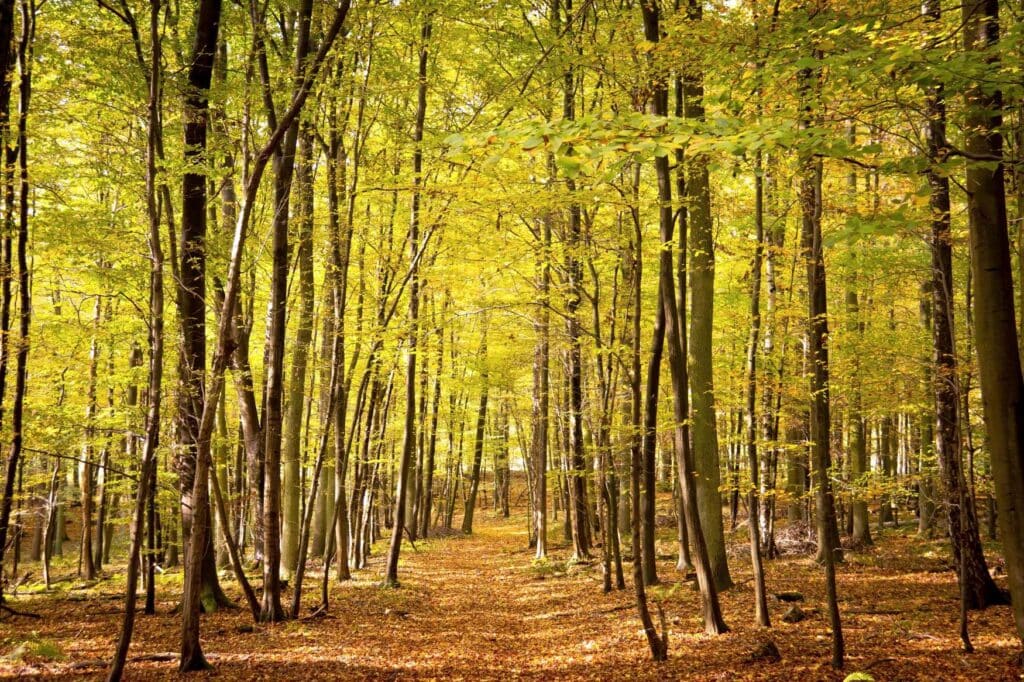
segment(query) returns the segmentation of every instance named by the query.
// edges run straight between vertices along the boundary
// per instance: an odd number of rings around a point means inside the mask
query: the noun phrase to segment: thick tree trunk
[[[715,269],[713,221],[711,211],[708,160],[704,155],[691,155],[686,159],[691,307],[688,357],[692,402],[692,432],[698,506],[714,579],[718,590],[727,589],[733,585],[727,562],[722,515],[719,445],[717,435],[713,378],[712,345]],[[704,95],[703,72],[689,73],[684,80],[684,117],[699,122],[704,120]],[[702,21],[702,0],[689,0],[687,11],[689,21]]]
[[[182,182],[181,244],[177,298],[182,337],[179,360],[180,385],[177,414],[177,465],[181,490],[182,537],[188,540],[194,523],[206,527],[204,546],[200,548],[202,597],[200,607],[208,612],[230,602],[221,590],[217,576],[209,507],[192,498],[197,467],[197,449],[200,417],[203,409],[206,362],[206,254],[207,200],[206,145],[209,120],[209,95],[221,16],[221,0],[202,0],[197,9],[196,29],[188,75],[188,88],[185,95],[185,154],[186,170]]]
[[[985,423],[999,510],[998,522],[1003,545],[1018,636],[1024,638],[1024,503],[1024,395],[1024,391],[1013,301],[1012,267],[1008,237],[1003,164],[969,162],[966,174],[971,260],[976,295],[974,303],[975,335]],[[966,94],[967,105],[965,151],[977,158],[1002,159],[1001,113],[1002,101],[1000,93],[987,87],[974,86]],[[964,47],[969,52],[984,53],[999,41],[998,0],[973,0],[962,7]],[[990,52],[983,57],[990,61],[990,68],[997,68],[997,53]]]
[[[18,197],[17,254],[19,305],[19,342],[17,347],[15,365],[15,388],[12,407],[11,440],[6,467],[3,495],[0,505],[0,569],[2,569],[8,537],[14,493],[15,480],[22,454],[24,405],[27,388],[27,363],[30,344],[31,300],[29,267],[27,253],[29,234],[29,193],[27,147],[27,121],[31,89],[31,56],[35,27],[35,17],[24,2],[21,10],[22,32],[17,54],[20,73],[19,88],[20,95],[17,125],[18,177],[19,192]],[[0,8],[0,52],[8,52],[9,48],[1,47],[10,43],[13,28],[12,3],[1,3]],[[0,73],[10,74],[4,60],[0,57]],[[5,601],[0,587],[0,605]]]
[[[971,504],[963,467],[959,371],[955,344],[953,259],[951,238],[950,183],[946,175],[933,169],[927,175],[931,191],[930,204],[932,213],[930,305],[934,371],[930,385],[934,393],[935,427],[935,449],[940,469],[947,521],[954,559],[959,567],[967,607],[973,609],[1006,602],[1006,596],[995,584],[989,573],[982,547],[975,507]],[[942,89],[936,85],[928,92],[927,127],[928,156],[931,162],[936,163],[946,156],[946,109]],[[925,7],[929,21],[938,21],[941,16],[938,2],[929,2]]]

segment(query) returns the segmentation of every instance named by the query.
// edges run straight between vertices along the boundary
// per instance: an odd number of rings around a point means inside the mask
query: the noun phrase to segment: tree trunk
[[[429,441],[425,465],[426,478],[424,484],[424,493],[421,512],[421,519],[420,536],[426,539],[429,535],[433,496],[435,461],[441,390],[441,379],[444,357],[444,330],[440,323],[437,327],[437,366],[435,370],[432,394]],[[442,311],[442,317],[447,311],[447,298]]]
[[[692,390],[692,434],[698,508],[714,579],[718,591],[727,589],[733,585],[726,558],[722,510],[719,452],[716,423],[713,379],[712,346],[715,269],[713,222],[711,211],[708,160],[703,154],[688,156],[686,185],[688,214],[691,304],[690,329],[688,346],[690,383]],[[684,116],[700,124],[704,119],[704,93],[703,74],[699,70],[684,77]],[[689,0],[687,11],[688,19],[694,22],[702,21],[702,0]]]
[[[22,453],[24,404],[26,392],[28,351],[30,347],[31,293],[29,288],[31,275],[28,264],[27,252],[29,233],[29,195],[27,149],[27,120],[31,87],[31,54],[35,28],[35,17],[23,2],[22,7],[22,33],[18,49],[18,61],[20,73],[19,86],[20,97],[17,125],[18,173],[19,180],[17,246],[19,309],[19,341],[16,352],[15,389],[13,397],[11,431],[11,444],[8,455],[2,501],[0,499],[0,568],[2,568],[8,536],[14,493],[14,484]],[[0,52],[9,52],[1,46],[9,45],[13,28],[12,3],[4,3],[0,10]],[[0,58],[0,73],[9,74],[11,70],[4,61],[10,55]],[[0,587],[0,605],[5,601]]]
[[[149,374],[147,392],[148,406],[139,479],[131,527],[125,591],[125,611],[116,651],[107,678],[108,682],[118,682],[122,676],[133,632],[136,610],[136,594],[147,505],[154,491],[150,487],[152,476],[156,469],[156,453],[159,443],[162,394],[164,321],[164,284],[163,275],[164,257],[161,243],[159,210],[157,200],[157,129],[160,124],[160,93],[162,76],[161,65],[162,44],[159,21],[162,0],[150,0],[150,21],[151,59],[148,77],[149,85],[146,163],[146,200],[149,229],[148,241],[150,260],[149,303]]]
[[[883,491],[893,486],[894,482],[893,470],[894,472],[892,447],[893,441],[893,418],[891,414],[883,414],[879,425],[878,458],[880,472],[883,478]],[[894,515],[891,493],[883,492],[881,496],[878,524],[881,530],[887,524],[894,522]]]
[[[761,172],[761,152],[757,153],[755,164],[755,249],[751,272],[751,325],[747,348],[746,369],[747,394],[746,399],[746,423],[745,444],[752,487],[748,495],[748,529],[750,537],[750,552],[754,577],[755,597],[755,616],[760,626],[771,627],[767,604],[764,572],[761,553],[759,501],[759,466],[757,448],[757,417],[756,413],[757,373],[757,358],[761,325],[760,297],[761,293],[761,277],[764,242],[764,199],[763,176]]]
[[[475,433],[473,465],[469,485],[469,493],[465,503],[465,509],[461,532],[468,534],[472,533],[473,520],[480,480],[480,472],[484,447],[484,440],[487,412],[489,385],[487,363],[487,345],[488,319],[484,319],[481,346],[479,356],[482,367],[481,379],[482,385]]]
[[[300,134],[296,180],[299,208],[297,219],[298,225],[295,249],[299,272],[299,318],[292,350],[292,359],[283,436],[284,442],[282,453],[283,481],[283,512],[281,566],[286,573],[296,566],[300,526],[300,499],[303,493],[301,483],[302,426],[305,402],[307,368],[309,363],[309,351],[313,335],[314,283],[313,252],[313,133],[305,123]]]
[[[421,41],[419,47],[417,101],[413,139],[415,147],[413,158],[413,186],[408,243],[410,258],[408,325],[406,368],[406,408],[403,441],[396,492],[395,520],[386,565],[385,583],[391,586],[398,586],[398,564],[402,539],[406,524],[406,509],[416,443],[416,393],[417,339],[419,331],[419,262],[426,244],[420,244],[420,226],[423,177],[422,166],[423,156],[421,147],[427,103],[427,72],[432,25],[428,15],[421,28]]]
[[[676,298],[676,274],[671,249],[661,248],[659,258],[659,282],[658,303],[667,342],[673,395],[675,447],[679,453],[679,478],[690,540],[693,544],[698,586],[701,593],[705,633],[720,634],[729,630],[721,616],[715,577],[700,521],[695,480],[696,470],[690,446],[688,419],[688,373],[683,341],[683,328]],[[672,244],[675,218],[673,212],[671,190],[672,182],[667,155],[654,159],[659,191],[659,228],[661,244]],[[656,77],[652,84],[651,114],[667,117],[668,95],[663,77]],[[655,6],[645,4],[643,8],[645,36],[650,43],[660,41],[659,16]],[[649,368],[647,401],[657,401],[657,375],[661,366],[652,363]],[[653,476],[653,456],[645,475]],[[645,437],[651,437],[650,431],[645,431]]]
[[[835,563],[842,558],[832,488],[829,476],[831,466],[828,327],[825,267],[821,235],[822,195],[822,161],[807,156],[801,160],[800,200],[802,212],[802,250],[806,265],[808,301],[808,347],[809,353],[811,406],[810,427],[811,455],[818,533],[819,559],[824,564],[827,600],[832,637],[832,667],[842,669],[844,661],[844,645],[836,589]],[[819,95],[821,72],[806,67],[799,72],[802,106],[800,125],[804,131],[813,126],[814,102],[810,97]],[[815,59],[820,59],[820,52],[816,50]]]
[[[247,180],[231,248],[225,292],[218,323],[217,344],[211,368],[209,385],[204,400],[199,432],[196,476],[197,484],[192,490],[197,505],[208,507],[208,490],[207,485],[208,463],[217,402],[224,383],[224,373],[232,347],[232,312],[236,309],[243,254],[253,207],[267,164],[276,151],[285,135],[300,114],[325,58],[346,19],[350,5],[346,0],[336,9],[316,54],[306,66],[289,107],[271,133],[267,142],[256,156]],[[199,613],[201,557],[198,552],[189,552],[184,589],[180,668],[182,672],[208,667],[201,649],[199,635]],[[193,524],[190,546],[201,545],[207,541],[207,528],[201,524]]]
[[[181,243],[177,299],[182,338],[180,346],[179,367],[180,386],[177,413],[177,465],[181,490],[182,538],[189,539],[193,524],[204,525],[204,546],[200,548],[201,561],[201,609],[212,612],[218,605],[230,603],[221,590],[217,576],[209,507],[192,498],[197,467],[197,451],[199,424],[204,402],[204,386],[206,366],[206,254],[207,200],[206,147],[209,119],[209,92],[216,52],[221,14],[221,0],[201,0],[197,10],[197,20],[184,103],[185,130],[184,134],[186,171],[182,181]]]
[[[285,615],[281,601],[281,539],[280,516],[282,509],[281,469],[283,409],[284,368],[289,247],[289,206],[300,120],[296,116],[286,130],[282,141],[274,156],[274,207],[272,230],[272,264],[267,336],[264,424],[265,484],[263,519],[264,575],[261,622],[276,622],[284,619]],[[296,21],[296,29],[293,77],[296,89],[300,87],[310,48],[310,29],[313,0],[301,0]],[[273,121],[277,118],[268,99],[268,118]],[[270,77],[263,73],[265,81]]]
[[[82,457],[79,467],[81,511],[81,536],[79,566],[79,575],[88,580],[96,579],[96,571],[93,560],[92,530],[94,495],[93,485],[94,481],[94,465],[93,460],[96,416],[97,412],[97,384],[99,345],[98,338],[102,306],[102,300],[98,296],[94,305],[93,325],[93,336],[90,344],[87,395],[85,441],[82,450]]]
[[[534,526],[536,538],[535,559],[542,560],[547,557],[547,478],[548,460],[550,384],[549,358],[550,354],[550,314],[549,310],[551,277],[550,265],[551,227],[551,217],[546,213],[540,222],[543,240],[538,249],[538,309],[533,328],[537,335],[533,361],[533,371],[531,455],[536,477],[534,511]]]
[[[982,547],[975,507],[971,504],[963,467],[959,372],[955,341],[950,199],[949,178],[932,168],[927,175],[930,187],[932,279],[929,286],[934,370],[930,384],[934,393],[936,453],[940,469],[948,526],[954,559],[959,567],[968,609],[980,609],[992,604],[1006,603],[1006,595],[995,584],[989,573]],[[927,95],[927,139],[929,160],[935,163],[946,156],[946,111],[942,87],[934,86]],[[928,21],[938,21],[941,17],[939,3],[931,0],[925,7]]]
[[[867,546],[872,544],[870,529],[868,502],[862,490],[868,470],[866,439],[866,425],[862,410],[859,351],[855,351],[851,381],[852,385],[848,418],[849,424],[849,439],[850,481],[854,494],[852,501],[852,542],[858,546]],[[847,330],[856,340],[851,341],[858,350],[863,331],[863,326],[859,319],[859,304],[857,292],[851,289],[846,294],[846,311],[849,319]]]
[[[968,162],[966,174],[971,261],[976,295],[974,301],[975,336],[986,429],[999,511],[998,522],[1005,555],[1017,634],[1024,639],[1024,506],[1018,502],[1024,498],[1024,379],[1022,375],[1013,302],[1012,268],[1008,236],[1003,164]],[[978,157],[1002,159],[1002,95],[988,87],[974,86],[966,94],[967,105],[965,151]],[[962,7],[965,51],[983,54],[999,41],[998,0],[973,0]],[[992,52],[985,54],[990,70],[998,67],[998,57]]]

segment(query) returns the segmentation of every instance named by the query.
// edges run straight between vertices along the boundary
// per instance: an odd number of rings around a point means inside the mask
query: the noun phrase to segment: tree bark
[[[210,371],[210,379],[205,396],[199,430],[196,484],[193,489],[193,495],[200,503],[208,505],[207,479],[209,454],[217,403],[224,384],[224,372],[233,349],[231,332],[232,314],[238,303],[238,293],[243,254],[254,203],[267,165],[288,130],[301,112],[325,58],[342,27],[348,14],[350,3],[344,0],[335,12],[317,52],[304,70],[289,107],[271,133],[267,142],[255,157],[247,180],[231,248],[225,292],[218,323],[217,345]],[[182,651],[179,667],[182,672],[208,667],[202,652],[199,639],[200,555],[193,552],[188,556],[182,613]],[[193,524],[190,546],[200,545],[206,541],[207,528],[200,524]]]
[[[301,476],[302,432],[309,351],[313,335],[314,287],[313,248],[313,133],[305,123],[300,133],[296,180],[299,208],[297,217],[298,227],[295,248],[299,274],[299,318],[292,349],[292,359],[283,436],[284,442],[282,454],[283,478],[283,515],[281,563],[285,572],[296,566],[300,528],[300,499],[302,495]]]
[[[1024,389],[1014,311],[1012,269],[1008,236],[1003,164],[1001,160],[996,164],[969,162],[966,173],[971,262],[976,295],[974,299],[975,336],[986,429],[999,511],[998,520],[1005,556],[1017,634],[1024,639],[1024,503],[1024,398]],[[965,151],[978,157],[1002,159],[1002,97],[998,90],[975,85],[966,92],[966,128]],[[988,52],[999,40],[998,0],[973,0],[963,5],[962,15],[965,50],[987,60],[991,70],[998,67],[996,52]]]
[[[152,494],[151,479],[156,467],[156,451],[159,443],[162,394],[164,322],[164,284],[163,275],[164,257],[161,243],[159,210],[157,200],[157,129],[160,124],[162,42],[159,24],[161,0],[150,0],[149,28],[151,48],[147,118],[146,179],[146,203],[149,232],[148,237],[150,268],[149,295],[149,372],[147,392],[148,405],[139,480],[132,520],[127,567],[124,617],[115,655],[107,676],[108,682],[118,682],[122,676],[133,632],[136,610],[136,594],[147,505]]]
[[[726,557],[722,510],[719,450],[716,422],[713,378],[712,347],[715,265],[713,223],[711,211],[708,160],[703,154],[688,155],[686,168],[687,176],[686,184],[688,215],[691,306],[688,358],[692,401],[692,431],[697,497],[701,521],[715,583],[718,590],[727,589],[733,585]],[[684,117],[697,122],[704,121],[704,74],[698,70],[684,77]],[[702,21],[702,0],[689,0],[687,11],[688,19],[694,22]]]
[[[281,530],[280,517],[282,505],[281,472],[284,372],[289,241],[290,198],[299,128],[299,117],[295,117],[290,123],[274,156],[274,209],[272,229],[272,264],[266,352],[267,378],[265,388],[264,426],[265,480],[263,519],[264,577],[261,617],[262,622],[277,622],[285,618],[281,600]],[[296,91],[301,87],[310,48],[310,27],[313,8],[313,0],[301,0],[296,25],[293,80]],[[277,119],[268,97],[268,119]],[[268,76],[263,74],[266,90]]]
[[[484,319],[481,346],[479,356],[482,367],[481,376],[482,385],[475,432],[474,455],[468,495],[466,499],[464,516],[462,526],[462,532],[466,534],[472,533],[473,520],[480,480],[480,472],[484,447],[484,440],[488,406],[489,378],[487,362],[487,347],[488,319]]]
[[[31,90],[31,55],[35,29],[35,15],[23,1],[21,7],[22,31],[17,53],[20,74],[19,85],[19,106],[17,119],[18,197],[17,252],[19,307],[19,341],[16,352],[15,385],[12,408],[11,441],[6,467],[3,497],[0,501],[0,569],[2,569],[8,537],[15,483],[23,446],[23,422],[27,375],[27,362],[30,345],[31,293],[29,288],[31,275],[27,259],[29,206],[29,188],[27,150],[27,121]],[[9,45],[8,31],[13,32],[13,9],[7,10],[14,3],[3,3],[0,7],[0,46]],[[0,73],[8,74],[10,69],[0,60]],[[5,601],[0,587],[0,605]],[[4,53],[9,49],[0,49]]]
[[[855,350],[851,382],[851,394],[848,418],[849,424],[849,439],[850,481],[854,494],[852,501],[852,540],[855,545],[867,546],[872,544],[867,500],[861,491],[868,468],[866,441],[866,425],[862,410],[862,402],[859,353]],[[859,319],[859,303],[857,291],[851,289],[846,292],[846,311],[849,319],[847,331],[857,339],[851,343],[857,344],[862,339],[863,325]]]
[[[836,561],[842,558],[832,489],[829,473],[831,468],[828,327],[825,267],[821,234],[822,196],[822,161],[805,154],[801,161],[800,201],[802,212],[802,250],[806,265],[808,301],[808,337],[811,403],[810,434],[818,532],[819,560],[824,564],[828,610],[832,636],[832,667],[842,669],[844,661],[844,644],[837,598],[835,568]],[[820,90],[821,73],[818,69],[804,68],[799,74],[802,104],[800,130],[809,130],[814,124],[814,105],[812,93],[816,96]],[[816,50],[815,59],[820,59],[821,53]]]
[[[221,20],[221,0],[201,0],[197,8],[196,26],[184,103],[185,129],[184,133],[186,170],[182,182],[182,200],[180,257],[177,299],[181,331],[179,366],[180,385],[177,412],[177,465],[181,490],[182,538],[190,539],[193,523],[206,527],[201,554],[201,609],[212,612],[219,605],[231,603],[221,590],[217,576],[209,505],[204,505],[192,497],[197,467],[197,447],[200,416],[203,408],[206,364],[206,294],[207,164],[206,151],[210,112],[208,100]]]
[[[430,433],[425,465],[425,472],[424,493],[421,512],[421,521],[420,536],[426,539],[429,535],[433,496],[435,461],[441,392],[441,380],[444,357],[444,330],[442,325],[438,323],[436,332],[437,340],[437,366],[435,370],[432,393],[432,399],[430,423]],[[442,313],[442,318],[447,311],[447,298]]]
[[[679,477],[690,540],[693,544],[698,586],[701,593],[705,633],[720,634],[729,630],[721,614],[715,577],[700,521],[695,480],[695,464],[690,447],[688,420],[688,376],[686,358],[683,351],[682,330],[676,300],[676,274],[671,250],[665,247],[673,242],[674,221],[671,192],[672,180],[667,156],[657,156],[654,161],[658,184],[659,206],[659,229],[662,246],[659,257],[659,282],[658,303],[663,319],[667,341],[673,394],[675,447],[679,453]],[[667,116],[668,102],[667,88],[663,77],[656,77],[652,83],[651,113],[657,116]],[[656,43],[660,40],[659,16],[657,6],[646,2],[643,6],[645,37],[649,42]],[[660,367],[652,362],[650,366],[647,393],[648,404],[657,398],[657,377]],[[653,456],[646,471],[644,475],[653,475]],[[645,437],[649,437],[651,432],[645,431]],[[655,389],[652,393],[652,381]]]
[[[934,368],[930,385],[934,395],[935,447],[941,475],[948,528],[954,559],[965,582],[962,586],[969,609],[983,609],[989,605],[1007,603],[1007,596],[995,584],[988,570],[982,547],[975,507],[971,502],[963,467],[963,443],[960,408],[961,390],[955,340],[953,260],[952,256],[950,184],[947,176],[931,167],[927,174],[930,189],[931,227],[931,325]],[[942,87],[934,86],[928,94],[926,126],[929,162],[938,164],[946,155],[946,108]],[[926,5],[928,21],[936,21],[941,18],[939,2],[931,0]]]
[[[423,178],[422,164],[423,160],[422,143],[427,101],[427,72],[432,25],[429,15],[421,27],[418,68],[417,106],[415,116],[413,140],[415,147],[413,159],[413,187],[408,244],[410,260],[408,323],[406,370],[406,407],[403,442],[398,477],[395,518],[386,566],[385,583],[391,586],[398,586],[398,564],[402,539],[406,524],[407,500],[411,476],[416,445],[416,388],[417,344],[419,329],[419,312],[420,298],[419,263],[425,245],[420,242],[420,218]]]
[[[549,309],[550,301],[551,272],[550,267],[552,230],[550,214],[545,214],[541,220],[542,242],[539,246],[538,265],[538,309],[534,327],[537,337],[533,361],[532,423],[531,452],[536,479],[533,523],[536,540],[535,559],[542,560],[547,557],[547,482],[550,403],[550,313]]]
[[[761,172],[761,152],[757,153],[755,164],[755,249],[751,271],[751,324],[746,355],[746,422],[745,441],[751,486],[748,496],[748,529],[750,537],[750,552],[754,577],[755,597],[755,616],[760,626],[771,627],[767,604],[764,572],[761,551],[759,501],[759,465],[757,447],[757,358],[761,325],[760,297],[761,293],[761,277],[764,243],[764,199],[763,176]]]
[[[81,513],[81,535],[79,563],[79,575],[86,580],[93,580],[97,576],[93,560],[92,530],[94,495],[94,470],[93,456],[94,452],[95,424],[97,409],[97,386],[99,343],[98,338],[102,306],[102,299],[97,297],[94,307],[93,324],[93,334],[90,345],[87,392],[85,442],[82,448],[82,457],[79,467]]]

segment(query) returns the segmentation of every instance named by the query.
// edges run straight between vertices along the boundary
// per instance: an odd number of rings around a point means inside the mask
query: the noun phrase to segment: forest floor
[[[404,546],[400,590],[380,587],[381,557],[345,584],[332,583],[329,616],[254,628],[246,610],[222,611],[202,619],[203,645],[215,671],[191,677],[248,680],[378,679],[569,679],[842,680],[845,673],[868,672],[877,680],[1009,680],[1022,678],[1011,662],[1018,651],[1008,607],[970,613],[975,654],[962,653],[957,635],[957,590],[944,541],[919,539],[910,528],[886,530],[873,548],[849,555],[839,570],[839,594],[848,659],[843,675],[829,669],[829,636],[821,570],[808,555],[794,554],[766,563],[768,592],[800,591],[809,619],[793,625],[781,621],[788,604],[770,598],[771,631],[753,625],[753,592],[743,528],[730,535],[730,551],[735,587],[723,593],[723,612],[732,631],[719,637],[702,634],[697,592],[675,572],[667,526],[658,573],[666,583],[651,595],[663,603],[670,629],[670,657],[666,663],[651,663],[637,616],[632,590],[601,593],[599,560],[589,565],[567,564],[568,547],[555,545],[551,561],[537,565],[526,545],[525,514],[504,520],[481,512],[473,536],[451,535]],[[87,586],[69,577],[46,595],[26,584],[11,605],[40,614],[41,618],[0,619],[0,676],[55,679],[102,679],[120,627],[123,577],[114,571],[108,578]],[[179,647],[180,619],[174,612],[181,574],[172,571],[160,577],[158,615],[138,617],[126,680],[177,679],[175,653]],[[749,654],[768,638],[782,654],[779,663],[749,662]],[[307,608],[317,601],[319,582],[314,573],[307,582]],[[561,524],[552,522],[551,536],[560,535]]]

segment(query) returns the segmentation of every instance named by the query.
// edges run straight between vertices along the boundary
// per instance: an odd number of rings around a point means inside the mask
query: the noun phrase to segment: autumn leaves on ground
[[[567,563],[572,547],[556,543],[549,562],[537,563],[527,545],[525,509],[507,519],[481,512],[473,535],[453,534],[418,542],[403,553],[401,588],[380,587],[382,563],[379,553],[347,583],[332,582],[329,614],[255,629],[245,610],[223,611],[203,618],[204,647],[219,679],[558,679],[839,680],[856,671],[868,672],[875,680],[1016,679],[1012,617],[1007,606],[970,614],[975,654],[962,653],[957,633],[957,589],[946,538],[922,539],[908,526],[881,532],[874,548],[848,554],[838,576],[849,659],[843,674],[829,668],[829,637],[821,571],[794,528],[782,535],[793,540],[788,554],[765,564],[769,593],[800,601],[770,600],[773,629],[758,629],[750,618],[753,590],[742,525],[729,539],[735,586],[723,594],[723,607],[731,632],[717,637],[702,634],[697,591],[674,570],[669,524],[663,527],[659,571],[665,583],[651,591],[652,600],[662,603],[669,629],[670,655],[668,663],[652,664],[638,620],[631,589],[601,594],[600,565]],[[70,565],[48,595],[27,582],[16,604],[41,616],[0,620],[0,674],[6,677],[40,676],[50,679],[100,679],[104,674],[120,627],[123,577],[119,569],[93,584],[81,584]],[[181,573],[169,572],[161,576],[157,616],[140,616],[126,679],[176,679],[181,617],[175,612]],[[777,645],[781,661],[752,660],[756,651],[769,639]],[[808,616],[800,623],[786,623],[782,617],[794,603]],[[233,583],[225,581],[231,595],[242,600]],[[319,590],[313,589],[306,605],[311,608]],[[551,536],[560,534],[560,524],[554,523]]]

